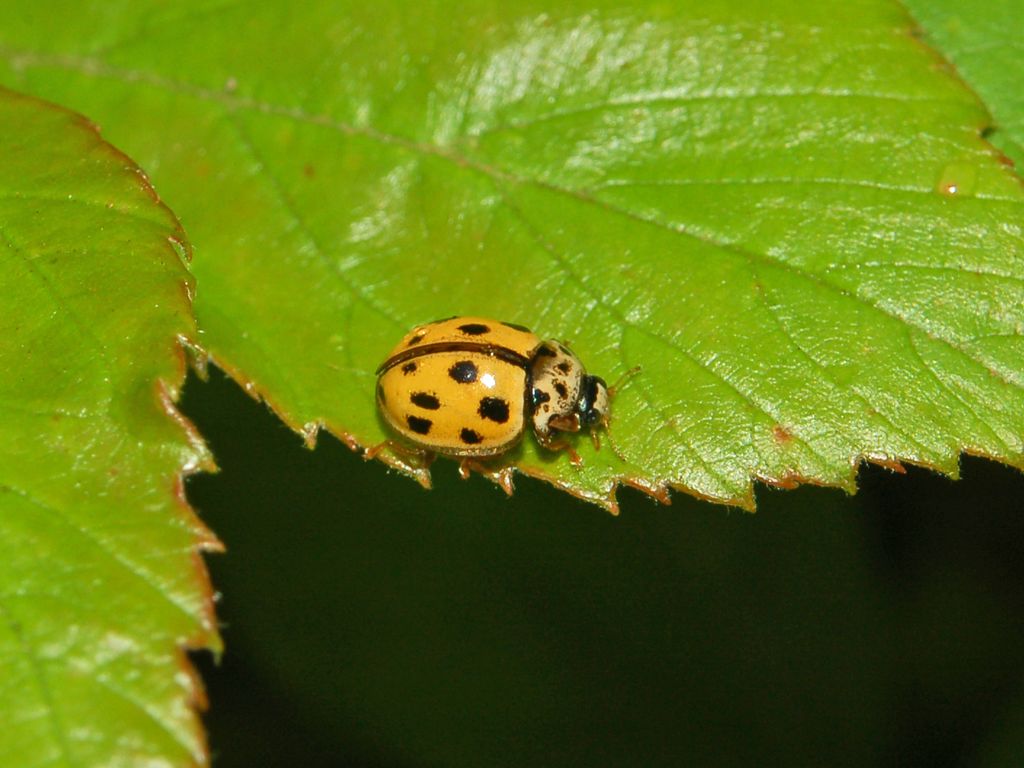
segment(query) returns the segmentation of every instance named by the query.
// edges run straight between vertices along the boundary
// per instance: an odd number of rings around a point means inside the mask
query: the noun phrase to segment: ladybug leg
[[[365,449],[362,455],[366,461],[379,457],[386,464],[416,479],[422,487],[429,490],[432,486],[431,480],[430,467],[436,457],[433,452],[414,449],[390,439]]]
[[[563,432],[578,432],[581,428],[580,420],[578,414],[574,414],[570,416],[554,416],[549,420],[548,425],[549,430],[555,430]]]
[[[498,469],[494,469],[472,458],[466,457],[460,460],[459,469],[460,477],[465,480],[475,471],[498,485],[508,496],[512,496],[514,491],[513,478],[513,467],[505,466]]]
[[[514,491],[513,478],[513,469],[510,465],[503,468],[487,473],[487,477],[500,486],[507,496],[511,497]]]
[[[416,466],[425,469],[429,468],[436,455],[432,452],[409,447],[404,444],[391,439],[387,439],[376,445],[364,449],[362,455],[365,461],[377,458],[386,448],[398,458],[403,459],[405,464]]]
[[[386,440],[378,444],[364,449],[362,453],[363,459],[367,461],[374,459],[383,449],[387,447],[391,441]]]
[[[540,444],[547,450],[554,452],[565,451],[568,455],[571,463],[576,467],[581,467],[584,463],[582,459],[567,439],[556,439],[550,436],[542,439],[538,436]]]
[[[612,440],[609,430],[609,425],[610,421],[609,417],[606,413],[601,419],[599,423],[590,428],[590,435],[595,451],[599,451],[601,447],[601,442],[600,431],[602,430],[606,433],[608,441],[612,448],[613,452],[619,455],[617,450]],[[639,371],[639,366],[635,370]]]
[[[584,465],[583,459],[579,455],[568,441],[563,441],[553,444],[550,449],[557,451],[564,451],[568,454],[570,462],[573,466],[579,468]]]
[[[555,452],[563,451],[567,453],[572,464],[577,467],[583,466],[584,462],[575,450],[569,440],[563,437],[558,439],[551,431],[545,434],[537,432],[536,436],[540,444],[547,450]],[[549,426],[553,429],[565,433],[569,432],[574,433],[580,431],[579,417],[575,415],[571,417],[563,417],[557,416],[550,419]]]

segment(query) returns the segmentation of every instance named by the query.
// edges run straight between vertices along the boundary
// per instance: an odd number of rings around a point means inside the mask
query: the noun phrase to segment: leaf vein
[[[653,180],[611,179],[592,185],[587,190],[591,193],[606,189],[654,187],[721,186],[768,186],[773,185],[798,187],[802,185],[829,186],[871,189],[883,192],[899,192],[932,196],[937,194],[933,188],[889,183],[866,179],[847,179],[824,177],[758,177],[745,179],[729,178],[707,179],[675,179]],[[1024,198],[1012,198],[988,194],[977,194],[968,196],[972,199],[988,200],[1009,203],[1015,205],[1024,205]]]
[[[914,329],[908,328],[906,332],[910,346],[921,365],[938,384],[944,390],[958,400],[975,419],[986,427],[994,438],[1002,445],[1007,455],[1012,455],[1015,451],[992,424],[977,411],[977,407],[963,398],[957,390],[945,381],[928,361],[920,349],[917,334]]]
[[[73,757],[62,720],[56,708],[56,701],[37,651],[29,641],[22,629],[22,624],[11,611],[4,598],[0,595],[0,611],[9,630],[16,640],[32,671],[32,675],[44,707],[46,718],[63,761],[69,766],[80,765],[79,761]]]
[[[772,417],[769,412],[716,371],[701,363],[679,346],[635,323],[631,323],[619,310],[603,301],[586,286],[586,282],[576,275],[560,252],[537,231],[521,211],[508,198],[504,190],[496,186],[506,205],[519,221],[527,233],[552,259],[561,270],[575,279],[580,286],[594,301],[603,307],[625,327],[630,327],[673,350],[696,366],[706,370],[721,381],[738,395],[766,415]],[[694,447],[688,443],[682,443],[683,447],[696,458],[710,475],[717,478],[728,488],[726,478],[718,473]],[[672,423],[674,431],[681,436],[673,420],[662,412],[647,395],[643,387],[639,385],[638,390],[645,401],[666,423]]]
[[[880,93],[861,93],[853,91],[812,91],[773,90],[767,89],[763,91],[738,91],[682,95],[654,94],[644,94],[628,97],[611,98],[606,100],[558,110],[554,110],[529,118],[509,121],[469,132],[468,136],[477,138],[505,130],[518,130],[564,118],[581,116],[595,112],[651,106],[659,107],[686,106],[691,104],[725,102],[750,102],[762,99],[793,99],[810,98],[891,101],[898,103],[962,104],[959,100]]]
[[[762,264],[779,270],[810,283],[817,288],[846,297],[853,298],[871,310],[919,331],[928,337],[944,343],[968,360],[987,371],[987,367],[983,361],[976,358],[954,342],[931,332],[915,323],[908,318],[891,311],[855,292],[850,292],[840,286],[788,263],[751,251],[736,244],[724,242],[690,231],[682,225],[672,225],[662,221],[644,216],[630,210],[593,197],[585,193],[534,179],[523,178],[515,180],[573,198],[583,203],[592,203],[610,212],[675,233],[733,254],[749,262]],[[1016,387],[1021,386],[1008,380],[1000,374],[995,374],[1005,383]]]
[[[168,226],[168,219],[157,220],[144,215],[138,212],[87,198],[73,197],[57,197],[38,194],[0,193],[0,201],[22,202],[20,201],[43,202],[58,205],[80,205],[85,207],[98,209],[107,214],[114,214],[128,220],[152,225],[165,230]]]
[[[229,111],[225,113],[228,123],[234,130],[243,148],[258,166],[260,177],[264,178],[268,187],[276,197],[286,215],[311,246],[319,259],[328,266],[353,297],[365,304],[397,327],[405,327],[402,323],[383,307],[373,300],[367,292],[352,282],[339,267],[336,260],[329,258],[326,248],[322,245],[302,216],[281,182],[269,169],[269,166],[251,138]]]
[[[768,314],[795,350],[812,365],[820,377],[824,378],[834,387],[851,395],[863,404],[868,411],[875,413],[886,425],[895,432],[904,434],[908,440],[918,447],[924,454],[929,452],[924,445],[908,432],[898,428],[895,424],[887,415],[877,408],[860,392],[852,386],[841,385],[828,371],[827,367],[818,362],[803,346],[781,317],[776,309],[763,293],[759,292],[762,304],[766,309]]]
[[[189,606],[180,603],[170,594],[142,567],[123,557],[116,548],[111,546],[87,527],[78,524],[69,517],[66,512],[36,497],[32,494],[5,481],[0,481],[0,491],[7,491],[15,494],[36,508],[55,516],[56,520],[72,531],[76,533],[126,571],[155,592],[161,599],[193,620],[193,612]]]
[[[56,307],[64,312],[72,324],[78,331],[82,338],[90,342],[99,357],[109,362],[109,355],[106,347],[92,331],[89,325],[82,320],[65,297],[61,295],[54,284],[46,274],[35,265],[34,260],[25,252],[23,248],[8,237],[6,232],[0,229],[0,241],[13,253],[19,256],[27,272],[42,286],[44,291]]]

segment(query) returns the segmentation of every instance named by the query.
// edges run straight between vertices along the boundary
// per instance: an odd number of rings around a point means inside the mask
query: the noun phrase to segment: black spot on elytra
[[[537,350],[536,355],[539,357],[555,357],[557,353],[553,348],[546,344],[543,345]]]
[[[472,383],[476,381],[478,372],[475,364],[471,361],[459,361],[450,367],[448,373],[451,378],[460,383]]]
[[[479,415],[483,418],[498,423],[506,423],[509,418],[509,403],[501,398],[485,397],[480,400],[478,411]]]
[[[424,392],[415,392],[409,397],[412,403],[422,408],[430,410],[436,410],[440,408],[440,403],[437,397],[431,394]]]
[[[534,388],[532,394],[532,402],[535,407],[547,402],[551,400],[550,394],[538,388]]]
[[[414,362],[408,362],[402,366],[402,370],[403,374],[407,375],[414,372],[417,368],[417,364]]]
[[[407,345],[409,347],[413,346],[419,343],[426,336],[426,332],[419,332],[414,336],[410,339]]]
[[[473,430],[468,428],[463,428],[460,433],[460,437],[463,443],[472,445],[473,444],[477,444],[481,442],[483,438],[480,434]]]
[[[531,333],[530,329],[522,325],[513,323],[505,322],[500,323],[505,326],[522,332]]]
[[[561,381],[555,381],[553,385],[559,396],[563,399],[567,398],[568,393],[566,385]]]
[[[558,370],[564,374],[568,374],[571,369],[571,365],[568,361],[564,361],[555,366],[557,370]]]
[[[418,434],[424,435],[428,434],[432,426],[432,421],[428,419],[423,418],[412,415],[407,415],[406,420],[410,430]]]
[[[468,323],[459,326],[458,329],[467,335],[481,335],[489,332],[490,328],[486,325],[477,323]]]

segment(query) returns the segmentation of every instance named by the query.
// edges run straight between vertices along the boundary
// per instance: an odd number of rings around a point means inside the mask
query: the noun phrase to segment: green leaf
[[[986,136],[1016,163],[1018,170],[1024,166],[1024,93],[1021,88],[1021,36],[1024,5],[1020,0],[1001,0],[969,5],[951,0],[907,0],[906,4],[926,33],[926,40],[937,47],[955,67],[956,71],[979,96],[991,113],[994,124],[985,128],[991,131]]]
[[[153,175],[197,243],[197,315],[211,356],[307,435],[323,425],[352,445],[374,445],[386,438],[373,404],[373,370],[393,343],[415,322],[475,312],[529,325],[543,335],[570,340],[591,371],[612,381],[637,364],[644,368],[615,398],[611,434],[616,450],[594,451],[582,440],[583,470],[539,450],[531,438],[511,458],[521,470],[611,507],[620,481],[656,492],[670,485],[710,499],[752,505],[751,480],[786,486],[802,481],[853,488],[859,460],[920,463],[955,475],[961,450],[1024,465],[1024,273],[1020,267],[1022,186],[978,132],[990,119],[974,95],[914,35],[913,22],[897,3],[618,2],[508,3],[481,0],[453,7],[437,2],[129,5],[116,12],[77,4],[61,16],[59,33],[39,21],[34,3],[9,3],[0,30],[0,78],[92,113]]]
[[[192,282],[181,260],[187,246],[176,218],[158,199],[143,173],[79,115],[0,89],[0,463],[0,657],[5,672],[0,690],[0,764],[5,766],[176,765],[207,762],[205,742],[194,707],[202,695],[181,646],[218,648],[210,588],[196,550],[217,545],[183,501],[181,473],[210,463],[202,443],[173,406],[185,372],[179,337],[195,337],[189,299]]]

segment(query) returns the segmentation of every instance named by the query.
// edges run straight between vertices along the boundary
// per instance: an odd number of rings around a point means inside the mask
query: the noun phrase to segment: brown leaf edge
[[[193,766],[209,766],[211,760],[207,734],[199,715],[208,708],[209,703],[202,680],[188,656],[189,651],[208,650],[218,660],[223,650],[223,641],[220,635],[215,607],[216,597],[203,555],[209,553],[223,553],[227,548],[202,521],[187,499],[185,484],[187,477],[200,472],[212,473],[218,471],[214,458],[195,425],[177,408],[189,366],[189,350],[196,347],[197,330],[192,306],[194,298],[194,278],[187,272],[192,256],[192,248],[182,224],[174,212],[162,201],[147,175],[131,158],[103,139],[99,128],[86,118],[80,116],[86,126],[95,133],[99,142],[136,170],[140,189],[149,195],[156,206],[164,210],[174,225],[174,232],[168,236],[168,242],[188,276],[182,281],[180,295],[183,309],[192,326],[187,334],[178,334],[169,340],[168,351],[173,356],[175,369],[172,379],[157,379],[154,383],[154,401],[165,416],[176,423],[192,449],[195,461],[182,465],[168,484],[168,488],[194,540],[191,557],[195,588],[203,601],[198,626],[194,634],[179,638],[175,650],[179,668],[187,682],[185,692],[188,705],[193,714],[191,728],[201,752],[193,755]]]
[[[176,408],[188,368],[188,350],[194,348],[197,331],[192,305],[194,294],[194,281],[187,267],[192,255],[192,249],[181,222],[171,209],[162,201],[147,175],[129,156],[105,140],[99,127],[85,116],[63,106],[0,86],[0,92],[6,97],[32,103],[65,115],[70,126],[92,134],[97,149],[125,168],[132,169],[140,191],[149,197],[166,218],[171,230],[167,237],[169,259],[174,259],[185,273],[180,285],[181,308],[190,326],[187,334],[175,334],[167,339],[167,352],[174,365],[173,375],[168,379],[158,379],[153,382],[153,406],[175,422],[192,450],[194,460],[182,465],[171,477],[165,479],[167,493],[173,500],[194,541],[190,557],[196,592],[202,599],[196,632],[176,639],[173,651],[184,682],[183,693],[192,716],[190,728],[200,749],[192,755],[191,765],[201,767],[210,765],[210,753],[205,729],[199,716],[209,705],[202,681],[188,656],[190,650],[208,650],[218,659],[223,650],[215,609],[215,595],[203,554],[225,551],[224,545],[200,519],[187,500],[184,483],[187,477],[198,472],[216,472],[217,467],[209,450],[195,426]]]

